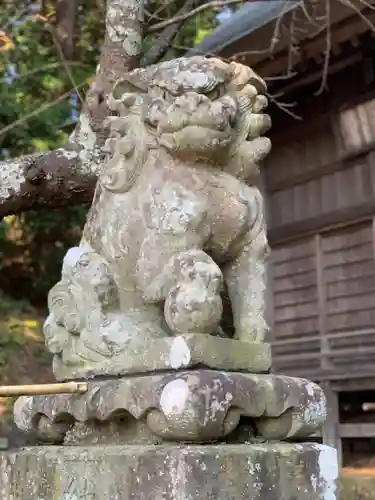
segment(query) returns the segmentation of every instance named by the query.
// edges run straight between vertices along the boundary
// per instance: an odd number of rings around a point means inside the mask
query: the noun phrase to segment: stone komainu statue
[[[114,113],[108,121],[110,136],[107,143],[108,157],[102,169],[80,247],[70,249],[64,260],[61,280],[52,290],[49,297],[50,314],[44,327],[48,347],[55,353],[54,368],[57,379],[84,378],[87,391],[82,394],[57,394],[19,398],[13,406],[17,427],[33,434],[40,442],[64,446],[25,449],[3,458],[0,468],[0,498],[58,498],[229,499],[333,500],[338,472],[335,450],[322,445],[279,442],[274,440],[304,439],[317,432],[326,418],[327,406],[323,390],[308,380],[269,373],[271,362],[270,347],[264,340],[264,260],[268,250],[263,215],[262,196],[255,184],[258,163],[268,152],[271,144],[262,135],[271,123],[262,112],[266,104],[264,83],[244,66],[199,57],[182,59],[134,71],[116,85],[109,103]]]
[[[90,484],[100,488],[99,498],[165,498],[218,498],[217,491],[225,491],[229,498],[297,498],[322,499],[331,494],[321,464],[335,462],[332,453],[324,461],[317,445],[249,444],[252,440],[303,439],[316,432],[326,417],[325,393],[313,382],[269,373],[271,362],[270,346],[264,340],[264,260],[268,251],[261,194],[255,183],[259,163],[270,150],[270,141],[262,136],[271,123],[265,113],[264,83],[247,67],[194,56],[134,71],[116,84],[109,103],[114,115],[109,118],[108,158],[103,166],[80,246],[69,250],[64,260],[61,280],[49,293],[50,314],[44,327],[48,348],[55,353],[54,369],[57,379],[85,378],[87,390],[84,394],[63,394],[18,398],[14,408],[16,426],[34,434],[41,442],[68,445],[45,455],[47,461],[55,453],[58,464],[44,474],[39,491],[46,495],[44,477],[70,478],[65,463],[74,463],[73,476],[91,477],[89,471],[95,471]],[[201,492],[206,462],[224,487]],[[181,443],[211,443],[225,439],[234,445],[221,452],[226,445],[181,447]],[[143,445],[156,445],[170,441],[178,444],[149,449]],[[287,480],[280,480],[280,470],[286,472]],[[161,474],[149,474],[161,466]],[[105,482],[96,471],[104,471]],[[80,489],[87,496],[87,486]]]
[[[254,183],[260,162],[270,151],[270,140],[262,136],[270,126],[270,119],[263,111],[267,104],[264,82],[247,67],[235,63],[227,64],[217,59],[192,56],[133,71],[115,85],[109,104],[113,114],[107,121],[110,132],[106,145],[108,158],[102,169],[80,246],[69,250],[64,260],[61,280],[51,291],[49,297],[49,316],[45,324],[45,335],[48,348],[55,354],[55,373],[59,379],[90,374],[113,374],[134,371],[133,361],[150,342],[183,334],[223,335],[247,342],[262,342],[266,329],[264,318],[264,260],[268,251],[261,193]],[[232,322],[223,329],[223,297],[229,297]]]

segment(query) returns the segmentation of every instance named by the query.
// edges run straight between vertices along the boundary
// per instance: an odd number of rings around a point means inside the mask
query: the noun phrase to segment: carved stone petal
[[[17,400],[14,410],[16,424],[24,431],[37,431],[40,416],[46,417],[51,421],[57,423],[69,417],[77,422],[108,421],[120,413],[126,413],[138,420],[143,420],[154,434],[166,440],[201,442],[220,439],[231,434],[237,428],[241,415],[252,418],[259,435],[266,439],[284,439],[294,437],[305,438],[316,432],[324,421],[326,416],[326,400],[323,392],[319,386],[304,379],[273,375],[262,375],[220,372],[208,370],[199,370],[103,381],[89,381],[89,391],[83,395],[70,394],[50,396],[24,397]]]

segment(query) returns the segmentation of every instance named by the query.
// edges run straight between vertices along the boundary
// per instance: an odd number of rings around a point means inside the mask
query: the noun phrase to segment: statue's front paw
[[[221,297],[219,293],[214,292],[199,284],[186,283],[178,285],[171,290],[166,299],[164,308],[165,318],[170,329],[175,333],[212,333],[217,330],[221,319],[223,310]]]

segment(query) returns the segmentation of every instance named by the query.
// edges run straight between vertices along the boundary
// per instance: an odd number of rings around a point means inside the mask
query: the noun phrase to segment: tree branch
[[[96,181],[96,175],[90,170],[83,170],[79,155],[75,152],[60,149],[32,155],[23,156],[6,161],[0,162],[0,218],[10,214],[40,207],[57,207],[87,202],[91,200],[92,194]]]
[[[74,33],[76,21],[78,5],[78,0],[57,0],[56,5],[56,32],[58,41],[65,59],[72,61],[74,49]]]
[[[196,5],[203,0],[187,0],[175,18],[179,17],[181,21],[176,21],[165,28],[159,36],[158,39],[148,52],[141,57],[140,65],[143,67],[156,63],[162,58],[171,46],[183,23],[185,22],[184,15],[190,12]]]
[[[222,7],[234,4],[238,4],[243,2],[243,0],[210,0],[199,6],[193,9],[188,12],[180,13],[175,16],[171,19],[159,22],[154,24],[147,29],[147,35],[161,30],[173,24],[183,22],[192,17],[205,10],[209,8]]]

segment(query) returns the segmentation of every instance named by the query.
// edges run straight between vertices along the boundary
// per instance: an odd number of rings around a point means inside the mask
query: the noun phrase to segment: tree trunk
[[[78,0],[57,0],[56,7],[56,31],[62,52],[67,60],[72,60],[74,51],[74,37],[75,25],[77,14],[78,4]]]

